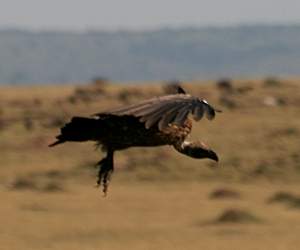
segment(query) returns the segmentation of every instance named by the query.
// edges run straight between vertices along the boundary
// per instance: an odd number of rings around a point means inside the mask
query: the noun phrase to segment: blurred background
[[[300,217],[300,137],[300,2],[295,0],[277,1],[266,0],[246,2],[234,0],[223,1],[146,1],[142,0],[112,1],[89,0],[85,1],[56,0],[50,1],[0,1],[0,191],[2,200],[0,208],[0,244],[3,249],[156,249],[299,249]],[[95,188],[97,171],[94,166],[104,155],[91,143],[69,143],[49,149],[47,145],[52,142],[62,126],[73,116],[88,116],[112,107],[134,103],[151,97],[173,93],[179,83],[188,93],[205,99],[215,107],[222,110],[213,121],[202,120],[194,123],[191,140],[201,139],[218,153],[220,160],[219,164],[206,160],[196,160],[180,155],[168,146],[155,148],[134,148],[116,153],[115,160],[116,167],[107,198],[103,198],[100,189]]]

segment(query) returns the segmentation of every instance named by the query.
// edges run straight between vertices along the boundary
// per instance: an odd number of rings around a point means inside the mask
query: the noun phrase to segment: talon
[[[107,186],[103,184],[103,190],[102,188],[103,193],[103,197],[106,197],[107,195],[107,189],[108,187]]]
[[[97,182],[96,186],[99,187],[101,185],[101,181],[99,180],[97,180]]]
[[[97,187],[99,187],[102,185],[103,196],[105,197],[107,194],[109,184],[112,172],[113,172],[113,153],[109,151],[108,150],[108,155],[96,164],[99,166],[98,178],[97,183]]]

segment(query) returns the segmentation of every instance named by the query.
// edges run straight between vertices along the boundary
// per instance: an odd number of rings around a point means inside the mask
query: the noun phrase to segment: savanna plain
[[[95,187],[97,170],[94,166],[104,155],[93,143],[68,143],[52,148],[47,146],[59,132],[59,128],[73,116],[86,116],[115,107],[137,102],[144,99],[172,92],[171,83],[118,84],[100,80],[85,84],[37,86],[0,86],[0,194],[1,198],[0,213],[0,249],[6,250],[29,249],[83,250],[102,249],[114,250],[121,249],[141,250],[162,249],[191,249],[220,250],[249,249],[296,250],[300,248],[300,79],[286,79],[268,78],[252,80],[225,80],[217,82],[194,81],[182,83],[187,92],[205,99],[213,106],[222,110],[212,122],[205,119],[193,124],[193,132],[188,140],[202,140],[217,152],[221,161],[217,163],[207,160],[196,160],[179,154],[169,146],[154,148],[134,148],[116,153],[115,160],[116,167],[107,197],[103,197],[101,189]]]

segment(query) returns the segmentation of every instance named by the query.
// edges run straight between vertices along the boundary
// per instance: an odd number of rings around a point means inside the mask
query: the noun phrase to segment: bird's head
[[[194,158],[201,159],[206,158],[211,159],[218,162],[219,159],[218,158],[217,154],[206,145],[203,142],[199,141],[191,142],[187,142],[185,141],[182,145],[182,153]]]

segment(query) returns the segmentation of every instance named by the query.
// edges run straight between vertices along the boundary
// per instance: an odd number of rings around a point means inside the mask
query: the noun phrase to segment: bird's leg
[[[113,152],[112,150],[108,150],[107,152],[107,156],[97,163],[97,166],[99,166],[98,178],[97,182],[97,186],[103,186],[103,192],[105,197],[107,194],[108,187],[111,177],[113,170]]]

